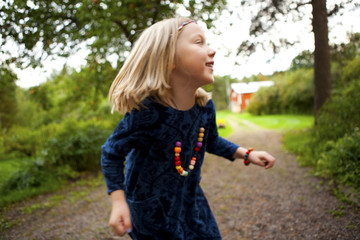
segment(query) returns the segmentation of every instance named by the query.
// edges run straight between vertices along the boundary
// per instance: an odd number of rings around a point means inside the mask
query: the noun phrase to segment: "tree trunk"
[[[313,18],[312,23],[315,41],[314,62],[314,104],[315,118],[317,118],[321,106],[325,103],[326,99],[330,97],[331,93],[331,79],[330,52],[328,40],[327,12],[326,4],[326,0],[312,0],[312,12]]]

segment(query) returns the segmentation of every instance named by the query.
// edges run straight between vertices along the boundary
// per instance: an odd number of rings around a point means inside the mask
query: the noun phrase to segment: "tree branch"
[[[132,36],[130,32],[122,22],[118,20],[113,21],[122,29],[128,41],[132,43]]]

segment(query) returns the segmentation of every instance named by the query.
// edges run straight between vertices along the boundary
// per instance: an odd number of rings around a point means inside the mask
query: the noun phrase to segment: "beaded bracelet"
[[[244,163],[247,167],[250,163],[250,161],[248,159],[250,152],[254,151],[253,150],[253,148],[249,148],[245,154],[244,159]]]

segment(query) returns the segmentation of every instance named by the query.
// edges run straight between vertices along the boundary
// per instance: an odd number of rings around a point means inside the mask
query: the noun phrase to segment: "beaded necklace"
[[[202,145],[205,130],[202,126],[199,130],[199,132],[197,142],[194,149],[195,153],[194,153],[190,162],[190,164],[187,171],[183,169],[181,165],[182,165],[180,158],[181,148],[181,142],[179,141],[176,142],[174,150],[175,154],[175,167],[178,172],[180,175],[185,177],[188,176],[189,172],[194,169],[195,164],[197,159],[197,154],[200,150],[203,144]]]

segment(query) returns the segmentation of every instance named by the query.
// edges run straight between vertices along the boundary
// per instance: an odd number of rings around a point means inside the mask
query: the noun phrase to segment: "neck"
[[[194,106],[195,102],[195,92],[192,93],[188,92],[184,92],[174,91],[174,89],[171,93],[170,105],[175,109],[183,111],[191,109]]]
[[[170,80],[171,90],[171,98],[169,102],[170,105],[178,110],[182,110],[183,111],[188,110],[194,106],[195,102],[195,94],[198,87],[194,84],[194,80],[187,77],[181,76],[180,75],[173,72],[171,76],[171,82]]]

